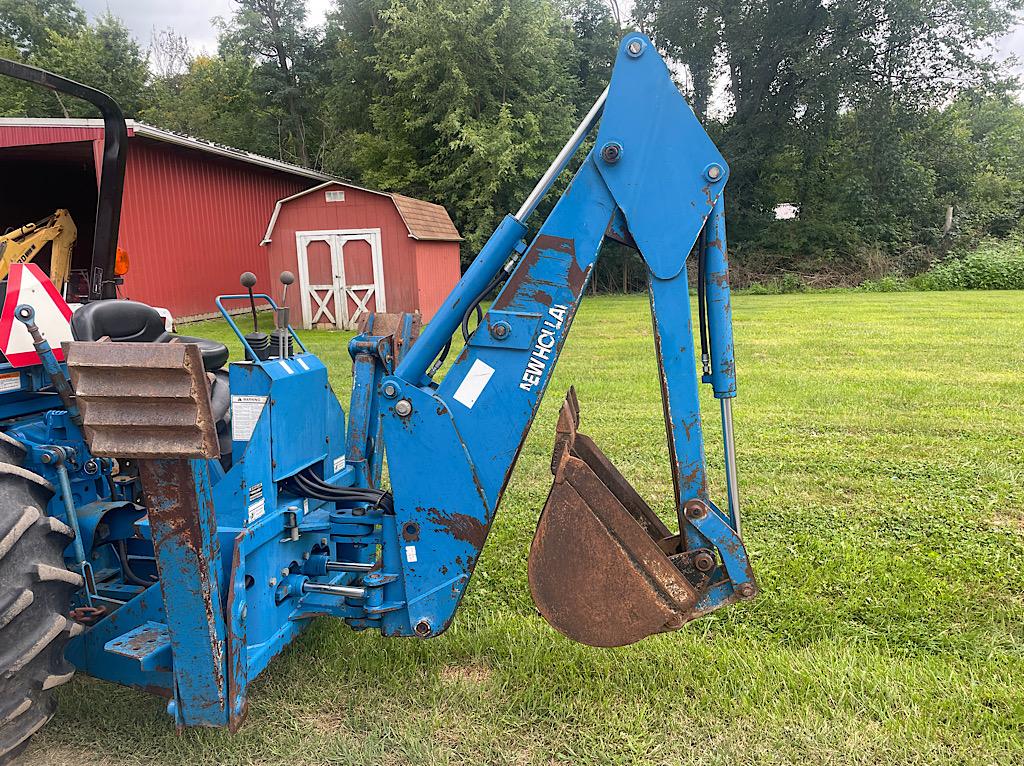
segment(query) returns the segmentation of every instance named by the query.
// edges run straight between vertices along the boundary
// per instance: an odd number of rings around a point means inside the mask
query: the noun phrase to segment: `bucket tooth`
[[[569,390],[559,416],[552,466],[554,482],[542,512],[530,550],[528,572],[531,593],[540,613],[556,630],[581,643],[604,647],[627,645],[656,633],[677,629],[690,619],[701,593],[672,561],[679,558],[678,540],[589,437],[578,432],[579,408],[574,388]]]

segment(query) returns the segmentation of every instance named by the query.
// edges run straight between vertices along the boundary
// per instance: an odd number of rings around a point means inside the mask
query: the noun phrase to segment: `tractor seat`
[[[162,343],[173,342],[194,343],[198,345],[202,355],[204,366],[207,371],[220,370],[228,360],[229,351],[226,345],[205,339],[166,332],[163,319],[158,312],[148,305],[136,301],[108,299],[91,302],[78,309],[72,316],[71,327],[74,338],[79,341],[97,341],[107,336],[112,342],[145,342]]]

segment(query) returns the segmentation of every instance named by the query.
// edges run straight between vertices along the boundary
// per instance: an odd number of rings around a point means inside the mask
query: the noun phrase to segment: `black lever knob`
[[[282,284],[287,286],[293,284],[295,280],[295,275],[291,272],[286,270],[286,271],[281,272],[279,279]]]
[[[251,289],[257,282],[257,278],[254,273],[247,271],[240,276],[240,284],[247,289]]]

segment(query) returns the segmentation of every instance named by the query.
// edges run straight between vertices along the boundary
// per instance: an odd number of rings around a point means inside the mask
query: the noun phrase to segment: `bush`
[[[873,292],[886,293],[906,291],[913,288],[908,281],[902,278],[891,276],[887,276],[876,280],[868,280],[862,283],[859,289],[868,292]]]
[[[982,242],[977,249],[965,255],[949,258],[936,264],[928,271],[912,280],[916,289],[935,290],[1024,290],[1024,245],[1018,240],[990,241]]]
[[[886,292],[948,290],[1024,290],[1024,244],[1019,239],[1001,241],[989,240],[984,242],[971,252],[951,257],[937,263],[927,271],[914,277],[906,278],[889,276],[863,282],[858,289],[868,292]]]
[[[772,279],[765,282],[754,281],[742,291],[748,294],[761,295],[775,295],[806,292],[808,288],[804,278],[797,274],[787,273],[780,278]]]

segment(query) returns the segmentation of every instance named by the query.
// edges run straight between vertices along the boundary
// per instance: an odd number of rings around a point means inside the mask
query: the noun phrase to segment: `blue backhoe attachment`
[[[620,45],[611,83],[516,214],[506,216],[430,323],[421,331],[415,315],[366,315],[362,331],[349,344],[354,378],[347,420],[321,361],[305,347],[270,294],[253,292],[254,275],[242,275],[246,294],[219,296],[218,306],[246,352],[225,371],[220,349],[162,331],[145,343],[119,325],[157,322],[138,304],[89,309],[67,351],[68,392],[62,367],[39,337],[45,371],[27,371],[4,426],[0,449],[49,481],[56,493],[45,509],[59,532],[75,536],[64,552],[66,583],[74,586],[67,620],[68,657],[81,671],[165,696],[177,726],[239,726],[245,716],[248,685],[316,616],[332,616],[385,636],[434,637],[449,627],[484,547],[490,528],[606,239],[637,249],[646,264],[676,512],[672,525],[656,513],[584,432],[575,390],[569,390],[560,413],[551,465],[553,483],[529,553],[529,586],[540,612],[559,632],[590,645],[617,646],[632,643],[758,593],[740,531],[731,403],[736,394],[723,195],[729,168],[677,90],[665,64],[646,36],[630,33]],[[701,381],[711,386],[723,419],[726,485],[711,499],[698,391]],[[571,164],[576,175],[531,235],[531,219],[548,190]],[[696,256],[699,349],[694,339],[687,260]],[[274,310],[277,327],[269,336],[256,327],[256,301]],[[244,333],[228,308],[251,300],[254,330]],[[442,378],[438,373],[459,332],[466,342]],[[0,754],[23,743],[0,725]],[[390,487],[381,486],[386,456]],[[0,577],[0,609],[8,597]],[[480,302],[497,292],[486,312]]]

